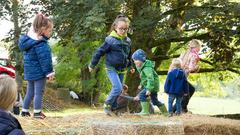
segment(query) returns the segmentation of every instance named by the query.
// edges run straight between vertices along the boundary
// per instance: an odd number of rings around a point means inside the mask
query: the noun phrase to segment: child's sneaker
[[[31,117],[31,114],[28,112],[21,112],[21,116],[24,117]]]
[[[177,114],[176,112],[176,116],[180,116],[182,114],[178,112]]]
[[[173,117],[173,113],[169,113],[168,116],[169,117]]]
[[[42,119],[46,118],[46,115],[45,115],[41,112],[37,113],[34,113],[34,118]]]
[[[104,104],[104,111],[107,115],[111,116],[112,112],[111,107],[112,106],[108,104]]]

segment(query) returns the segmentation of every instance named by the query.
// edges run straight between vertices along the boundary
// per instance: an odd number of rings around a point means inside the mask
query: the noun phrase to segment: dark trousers
[[[192,84],[188,81],[189,89],[189,94],[187,96],[183,96],[182,103],[181,102],[182,108],[182,112],[188,112],[188,110],[187,106],[189,102],[189,101],[194,93],[195,91],[195,89]],[[173,112],[177,111],[176,110],[176,103],[173,108]]]
[[[13,108],[13,112],[15,115],[19,115],[20,113],[20,107],[14,106]]]
[[[156,92],[152,92],[150,95],[150,99],[153,105],[155,105],[159,107],[164,104],[162,103],[158,100],[158,93]],[[147,95],[146,97],[146,92],[147,90],[146,89],[142,89],[139,94],[140,101],[142,102],[146,102],[148,97]]]

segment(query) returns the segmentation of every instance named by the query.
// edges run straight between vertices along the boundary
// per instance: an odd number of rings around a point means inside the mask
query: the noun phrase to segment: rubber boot
[[[142,109],[140,113],[137,113],[137,115],[149,115],[150,114],[149,111],[150,103],[148,102],[140,102],[141,104]]]
[[[169,115],[168,114],[168,112],[164,104],[162,104],[162,105],[158,107],[161,112],[161,114],[163,114],[165,116]]]

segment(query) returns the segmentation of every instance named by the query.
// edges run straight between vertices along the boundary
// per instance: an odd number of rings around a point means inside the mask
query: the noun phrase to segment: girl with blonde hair
[[[199,40],[195,39],[193,39],[189,42],[188,46],[188,50],[187,51],[182,53],[179,58],[181,61],[181,68],[185,71],[187,78],[190,73],[197,72],[199,71],[199,67],[198,63],[200,59],[199,54],[198,54],[200,50],[203,43]],[[189,92],[189,94],[188,95],[184,95],[182,101],[182,112],[188,112],[188,110],[187,106],[189,102],[190,98],[191,98],[195,91],[195,89],[193,85],[188,80]],[[174,112],[176,109],[176,107],[174,107]]]
[[[17,119],[13,116],[11,115],[10,110],[12,109],[17,97],[17,85],[14,79],[6,75],[0,75],[0,131],[1,135],[22,135],[26,134],[24,133],[20,124]]]

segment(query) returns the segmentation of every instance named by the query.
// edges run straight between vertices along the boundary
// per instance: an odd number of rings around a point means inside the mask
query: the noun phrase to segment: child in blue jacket
[[[112,29],[110,35],[106,37],[104,42],[95,52],[92,58],[92,60],[89,66],[89,71],[91,72],[95,67],[98,63],[101,57],[105,55],[106,59],[106,65],[108,77],[111,82],[112,86],[112,87],[111,91],[106,100],[104,106],[104,110],[106,114],[111,115],[113,109],[117,107],[116,98],[120,95],[123,88],[123,82],[124,74],[127,68],[131,66],[131,41],[127,34],[129,27],[129,21],[127,17],[122,15],[119,15],[115,20],[112,25]],[[131,71],[134,72],[134,70]]]
[[[24,131],[23,131],[21,126],[19,122],[10,112],[11,108],[12,109],[17,97],[17,84],[14,79],[6,75],[0,75],[0,135],[25,135]]]
[[[24,66],[24,79],[28,81],[27,86],[27,91],[25,96],[21,115],[24,116],[30,116],[29,109],[30,104],[32,99],[35,101],[33,103],[34,107],[34,118],[38,118],[43,119],[46,117],[42,112],[42,97],[44,92],[46,81],[46,79],[51,80],[54,78],[54,74],[52,62],[51,49],[49,45],[48,44],[48,40],[51,35],[51,34],[53,27],[53,22],[48,18],[41,14],[38,14],[35,18],[33,22],[32,27],[28,33],[20,37],[19,42],[19,47],[22,52],[23,52]]]
[[[168,100],[168,110],[170,118],[172,115],[173,117],[173,102],[176,98],[176,114],[179,115],[181,114],[181,108],[182,110],[181,104],[183,96],[183,95],[187,95],[189,91],[187,79],[185,73],[181,68],[181,60],[179,59],[173,59],[171,64],[172,70],[168,73],[167,78],[165,82],[164,88],[166,93],[169,95]]]

